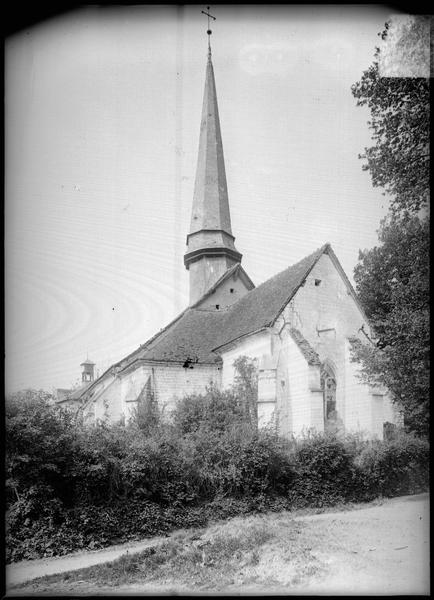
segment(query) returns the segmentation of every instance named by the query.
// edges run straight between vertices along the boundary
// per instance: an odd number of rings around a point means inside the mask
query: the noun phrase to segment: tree
[[[134,408],[129,423],[130,426],[134,426],[141,430],[144,435],[150,435],[156,432],[161,427],[163,415],[153,392],[150,379],[149,379],[140,393],[137,400],[137,404]]]
[[[397,217],[392,215],[383,224],[379,234],[380,245],[359,254],[359,261],[354,274],[358,293],[377,338],[375,345],[353,341],[354,358],[362,364],[362,374],[365,381],[386,386],[392,393],[395,400],[403,410],[406,427],[421,434],[427,433],[429,414],[429,362],[429,225],[427,219],[421,220],[416,216]]]
[[[50,393],[42,390],[27,389],[10,395],[6,398],[5,412],[6,420],[6,489],[8,501],[12,502],[31,491],[33,500],[48,501],[49,497],[57,493],[63,497],[68,494],[66,483],[70,463],[76,422],[73,415],[53,404],[53,398]]]
[[[366,382],[385,385],[404,412],[405,423],[408,428],[423,435],[428,431],[429,408],[429,220],[428,212],[429,194],[429,81],[427,77],[384,76],[390,74],[392,64],[384,58],[384,49],[377,48],[374,63],[351,89],[359,106],[368,106],[372,116],[371,126],[374,144],[360,157],[368,161],[362,168],[370,171],[374,186],[381,186],[391,198],[390,214],[381,224],[379,232],[379,245],[369,250],[361,251],[354,275],[359,296],[373,327],[377,339],[375,345],[353,340],[353,358],[361,364],[362,375]],[[393,41],[401,56],[413,57],[417,62],[429,46],[429,17],[412,17],[404,21],[387,23],[381,35],[383,42]]]
[[[373,185],[382,187],[391,197],[391,207],[393,211],[405,211],[416,212],[428,206],[429,200],[429,102],[430,90],[428,77],[388,77],[389,69],[380,70],[380,62],[386,46],[381,49],[377,47],[373,65],[364,73],[360,81],[354,84],[351,89],[358,106],[367,106],[371,112],[372,119],[368,124],[373,133],[372,138],[375,143],[359,157],[368,161],[362,168],[370,171]],[[420,52],[427,47],[429,53],[429,17],[412,17],[406,27],[394,27],[387,22],[384,31],[380,34],[384,42],[400,34],[400,38],[395,44],[400,50],[402,56],[402,48],[417,61],[420,57]]]
[[[256,365],[254,360],[246,356],[240,356],[235,360],[233,364],[235,371],[234,383],[232,387],[232,391],[240,404],[248,422],[255,428],[257,427],[257,412],[258,390],[258,374]]]

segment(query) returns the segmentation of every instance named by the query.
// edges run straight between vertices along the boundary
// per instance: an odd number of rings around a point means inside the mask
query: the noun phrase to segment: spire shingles
[[[199,298],[233,265],[241,262],[242,255],[236,250],[232,233],[222,140],[213,67],[210,53],[207,64],[200,133],[199,148],[194,193],[190,232],[187,237],[187,251],[184,257],[185,266],[190,272],[190,304],[194,303]]]
[[[214,75],[212,62],[209,56],[207,65],[205,86],[203,102],[198,156],[190,233],[204,229],[223,230],[232,235],[222,140],[221,133]]]

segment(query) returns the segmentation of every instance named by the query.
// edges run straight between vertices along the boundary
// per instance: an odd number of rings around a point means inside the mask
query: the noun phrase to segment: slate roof
[[[297,263],[289,267],[250,291],[237,302],[224,310],[211,310],[189,307],[163,329],[132,353],[111,367],[97,380],[92,385],[109,373],[118,372],[140,360],[148,361],[184,363],[187,359],[195,363],[212,364],[220,360],[219,350],[233,341],[271,326],[302,284],[322,254],[328,252],[333,253],[329,244],[325,244],[314,252]],[[316,365],[317,356],[297,329],[290,332],[309,362]]]
[[[286,305],[295,293],[328,245],[326,244],[315,252],[250,291],[237,302],[226,309],[221,311],[189,308],[141,347],[114,366],[120,370],[138,360],[184,362],[188,359],[200,363],[213,363],[220,359],[217,349],[239,338],[250,334],[272,325]]]
[[[235,304],[228,308],[224,324],[224,330],[217,343],[215,349],[239,338],[272,325],[303,282],[319,258],[330,245],[326,244],[297,263],[289,267],[263,283],[246,294]]]
[[[139,359],[148,360],[183,362],[190,358],[193,362],[208,363],[214,363],[219,356],[212,352],[215,342],[217,333],[221,327],[225,312],[223,311],[192,309],[187,309],[176,319],[145,344],[133,353],[114,366],[121,369]]]

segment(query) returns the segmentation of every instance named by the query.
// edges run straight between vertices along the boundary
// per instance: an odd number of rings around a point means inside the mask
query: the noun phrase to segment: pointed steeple
[[[187,237],[187,252],[184,258],[185,267],[190,271],[190,305],[195,302],[233,265],[241,262],[242,255],[236,250],[232,233],[222,141],[216,91],[215,81],[210,49],[208,55],[200,132],[199,148],[190,232]]]
[[[232,235],[223,149],[212,60],[209,55],[206,70],[206,77],[201,121],[199,149],[194,194],[190,233],[204,229],[223,230]]]

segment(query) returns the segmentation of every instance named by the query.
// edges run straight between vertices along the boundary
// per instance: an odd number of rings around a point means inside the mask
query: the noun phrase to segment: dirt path
[[[429,494],[391,499],[381,506],[333,515],[325,514],[309,516],[303,519],[321,526],[317,530],[317,534],[324,533],[328,543],[319,544],[316,555],[328,564],[328,576],[312,581],[299,589],[307,593],[366,594],[413,594],[430,595],[429,510]]]
[[[12,564],[6,565],[6,584],[7,588],[30,580],[41,576],[61,573],[86,567],[114,560],[127,553],[132,553],[139,552],[150,546],[154,546],[166,540],[168,537],[155,537],[135,542],[129,542],[98,550],[79,552],[59,557],[41,559],[17,562]]]
[[[324,568],[298,586],[291,585],[289,590],[285,570],[292,566],[276,559],[263,563],[264,576],[257,578],[255,584],[235,583],[224,590],[225,593],[242,594],[298,593],[321,594],[429,594],[429,494],[389,499],[382,504],[354,510],[295,517],[287,512],[260,516],[264,519],[296,520],[304,522],[303,543],[314,557]],[[58,558],[23,562],[8,566],[6,575],[8,587],[42,575],[59,573],[112,560],[128,552],[133,553],[159,543],[168,538],[154,538],[139,542],[120,545],[103,550],[83,553]],[[116,594],[177,593],[192,591],[168,582],[134,584],[115,588],[93,587],[87,582],[74,582],[72,589],[57,590],[58,595],[65,593],[101,595]],[[7,595],[22,595],[24,591],[31,590],[37,594],[39,589],[31,585],[13,590]]]

